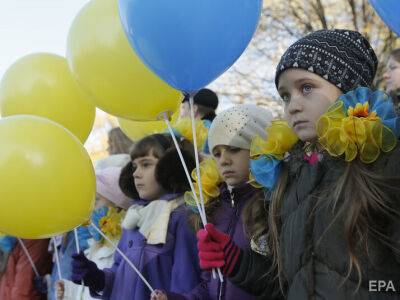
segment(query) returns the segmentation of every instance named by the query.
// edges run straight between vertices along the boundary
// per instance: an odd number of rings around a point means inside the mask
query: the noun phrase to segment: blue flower
[[[264,187],[272,190],[275,185],[280,173],[281,165],[281,160],[276,159],[269,155],[261,155],[258,159],[254,159],[250,160],[250,165],[251,173],[255,180]]]

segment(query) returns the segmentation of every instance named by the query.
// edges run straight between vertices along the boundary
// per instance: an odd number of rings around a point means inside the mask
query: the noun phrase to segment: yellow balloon
[[[134,141],[138,141],[146,136],[153,134],[167,132],[167,126],[165,121],[134,121],[121,118],[118,118],[119,125],[122,130],[128,137]],[[171,118],[171,124],[174,124],[177,120],[179,115],[176,111]]]
[[[95,177],[93,167],[89,155],[79,140],[61,125],[47,119],[30,115],[19,115],[0,119],[0,229],[3,233],[14,236],[33,239],[50,237],[70,230],[88,220],[94,205],[95,193]]]
[[[42,53],[28,55],[22,58],[12,65],[5,74],[0,84],[0,108],[2,116],[9,116],[19,114],[28,114],[40,116],[48,118],[62,125],[68,129],[83,142],[86,140],[93,126],[95,115],[95,104],[89,100],[89,95],[85,94],[74,79],[68,67],[66,59],[58,55]]]
[[[75,19],[70,29],[67,44],[67,56],[70,67],[82,86],[91,93],[97,106],[110,114],[132,120],[156,120],[159,114],[166,111],[172,112],[176,110],[182,97],[180,93],[169,86],[160,79],[147,68],[136,55],[130,46],[123,30],[119,16],[117,0],[92,0],[83,8]]]
[[[134,141],[137,141],[141,139],[146,136],[157,133],[160,133],[166,130],[166,126],[164,121],[133,121],[121,118],[118,118],[119,125],[122,130],[128,137]]]

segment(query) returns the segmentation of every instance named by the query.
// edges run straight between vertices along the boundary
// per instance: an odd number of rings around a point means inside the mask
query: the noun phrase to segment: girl
[[[272,255],[264,258],[247,251],[241,251],[242,257],[232,267],[226,259],[225,266],[238,270],[230,277],[233,282],[262,297],[270,292],[271,287],[268,281],[256,286],[253,281],[263,276],[269,268],[277,271],[281,285],[288,299],[398,299],[394,291],[400,291],[399,242],[400,238],[399,223],[400,149],[395,143],[400,133],[399,122],[386,95],[380,92],[374,93],[367,88],[356,88],[360,86],[370,87],[377,69],[377,59],[367,40],[357,32],[337,29],[316,31],[294,43],[284,54],[277,68],[276,85],[284,103],[286,119],[301,140],[292,149],[283,164],[279,180],[272,195],[269,219],[270,242],[267,249]],[[208,239],[220,245],[227,243],[216,234],[208,234]],[[385,283],[385,292],[378,293],[374,286],[376,279]],[[211,259],[208,266],[217,266],[217,260]],[[217,250],[218,254],[225,258],[224,251]],[[200,249],[200,255],[204,256],[207,251]]]
[[[272,118],[272,114],[263,108],[252,105],[238,105],[219,114],[214,120],[210,128],[208,139],[211,153],[223,182],[219,185],[219,196],[206,202],[207,221],[214,224],[206,227],[208,231],[220,231],[240,247],[244,249],[250,249],[250,239],[256,239],[263,234],[266,227],[266,212],[264,205],[262,190],[253,187],[249,182],[249,160],[251,139],[256,135],[265,136],[265,128]],[[239,299],[243,300],[256,298],[243,290],[234,286],[228,279],[221,283],[218,279],[210,279],[210,272],[212,267],[207,265],[204,258],[200,255],[200,266],[207,271],[203,273],[203,281],[193,292],[183,295],[178,295],[168,292],[163,297],[159,294],[154,299],[205,299]],[[235,249],[227,245],[225,249],[228,259],[233,262],[239,258],[238,253]],[[230,276],[236,270],[223,267],[223,263],[212,266],[221,268],[222,273],[226,276]],[[201,226],[199,215],[195,214],[191,220],[197,231]],[[203,185],[207,193],[207,186]]]
[[[168,289],[178,293],[187,292],[194,288],[199,282],[199,271],[197,258],[195,237],[188,229],[187,219],[183,205],[182,193],[188,190],[189,186],[175,147],[170,136],[159,134],[155,134],[144,138],[137,143],[131,153],[131,161],[121,172],[120,182],[121,189],[129,198],[134,199],[134,203],[128,210],[122,223],[123,231],[118,247],[122,250],[148,281],[153,288]],[[82,280],[89,288],[92,295],[104,299],[150,299],[150,291],[137,275],[120,255],[116,253],[114,257],[114,263],[111,268],[99,269],[94,262],[90,261],[82,254],[74,257],[73,268],[73,280],[78,283]],[[179,143],[189,170],[194,168],[194,161],[191,144],[184,140]]]
[[[0,299],[37,300],[42,300],[46,299],[41,281],[42,281],[42,277],[35,277],[35,273],[29,260],[21,245],[15,240],[7,236],[8,240],[7,244],[2,241],[3,250],[9,251],[6,267],[3,274],[0,279]],[[51,269],[51,257],[47,251],[49,240],[47,239],[31,240],[24,239],[22,240],[40,276],[48,273]]]
[[[63,279],[70,280],[72,273],[71,265],[72,259],[72,255],[77,253],[74,231],[70,231],[62,235],[57,236],[53,238],[49,245],[49,249],[53,254],[53,264],[50,277],[51,277],[50,282],[48,289],[48,298],[51,300],[56,300],[57,298],[56,284],[59,279],[58,271],[58,267],[56,263],[54,244],[55,243],[58,251],[60,267]],[[78,240],[79,246],[82,251],[86,250],[88,246],[88,240],[91,236],[87,227],[85,226],[80,226],[77,228]]]
[[[383,76],[385,80],[387,92],[390,94],[393,100],[397,113],[400,114],[400,48],[397,48],[390,53],[386,68],[386,71]]]
[[[92,215],[92,222],[106,234],[113,242],[118,242],[121,234],[121,220],[125,212],[132,204],[130,199],[125,196],[119,188],[118,183],[121,172],[121,168],[115,167],[109,167],[104,169],[96,171],[96,185],[97,193],[95,209]],[[90,225],[88,228],[92,238],[88,239],[89,248],[84,251],[85,255],[94,262],[100,268],[110,268],[113,263],[113,258],[114,250],[110,244],[104,240],[102,236]],[[69,281],[57,281],[57,299],[65,300],[69,299],[73,300],[80,299],[93,299],[88,288],[82,289],[82,285],[77,285]]]

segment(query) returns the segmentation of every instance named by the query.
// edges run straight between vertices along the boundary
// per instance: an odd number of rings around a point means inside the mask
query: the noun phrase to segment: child
[[[400,135],[399,121],[387,96],[380,92],[374,93],[365,87],[371,86],[377,67],[377,59],[367,40],[358,32],[334,29],[316,31],[294,43],[284,54],[277,68],[275,82],[284,103],[286,119],[301,141],[289,151],[289,156],[283,164],[279,180],[272,195],[269,218],[270,243],[266,249],[272,253],[272,264],[269,257],[256,256],[253,252],[241,251],[242,258],[228,267],[238,270],[231,275],[231,281],[263,298],[271,292],[268,280],[256,286],[253,281],[263,276],[268,269],[277,270],[282,288],[289,299],[398,299],[393,290],[400,290],[399,222],[400,150],[395,141]],[[375,279],[385,281],[385,293],[373,292]],[[208,238],[221,246],[225,242],[214,233]],[[217,260],[210,259],[209,266],[217,266]],[[226,257],[222,251],[216,251],[222,255],[222,260]]]
[[[95,209],[92,215],[92,221],[98,228],[114,242],[118,243],[121,233],[121,221],[125,211],[130,207],[132,201],[123,194],[119,187],[118,183],[121,172],[121,168],[115,167],[109,167],[104,169],[96,171],[96,185],[97,193]],[[111,268],[113,261],[114,248],[90,225],[88,228],[92,238],[88,239],[89,248],[84,251],[85,255],[94,262],[100,268]],[[78,286],[70,281],[57,281],[57,299],[61,299],[65,300],[69,299],[73,300],[80,299],[93,299],[88,288],[82,289],[82,285]]]
[[[131,153],[131,161],[122,171],[120,179],[120,187],[129,198],[134,199],[134,203],[128,210],[122,224],[123,230],[122,236],[118,246],[127,256],[149,282],[153,288],[162,289],[167,289],[180,293],[189,291],[198,284],[200,272],[198,266],[195,236],[189,230],[183,203],[182,193],[189,190],[189,185],[171,137],[167,135],[155,134],[144,138],[137,143]],[[89,287],[92,295],[104,299],[150,299],[150,291],[141,279],[120,255],[116,252],[113,267],[100,270],[95,263],[89,260],[82,254],[74,257],[73,268],[73,280],[78,283],[83,280],[84,284]],[[183,139],[179,144],[190,172],[194,167],[193,146]]]
[[[51,300],[56,300],[57,298],[56,283],[59,279],[58,268],[56,261],[54,245],[54,241],[55,241],[59,257],[60,266],[61,272],[63,279],[70,280],[72,270],[71,269],[72,255],[77,253],[74,230],[61,235],[57,236],[53,238],[49,245],[49,249],[53,254],[53,264],[50,277],[51,277],[49,286],[48,287],[48,298]],[[88,246],[88,240],[91,236],[87,227],[85,226],[80,226],[77,228],[78,240],[79,246],[82,251],[86,250]]]
[[[7,243],[1,243],[9,253],[5,270],[0,280],[0,299],[37,300],[41,300],[46,299],[46,295],[43,293],[42,286],[40,286],[41,290],[38,289],[40,284],[36,284],[35,274],[31,264],[21,245],[17,241],[12,238],[7,237],[8,241]],[[24,239],[22,240],[40,276],[48,273],[51,269],[51,257],[47,251],[49,239],[30,240]]]
[[[263,234],[266,227],[266,212],[264,205],[262,190],[253,187],[249,182],[249,172],[250,143],[253,137],[257,135],[265,137],[265,129],[272,118],[272,114],[263,108],[252,105],[238,105],[220,113],[214,120],[210,128],[208,139],[211,153],[224,183],[219,186],[219,196],[206,202],[207,221],[213,223],[208,225],[208,230],[219,230],[227,237],[232,240],[243,249],[250,249],[250,239],[256,239]],[[204,263],[204,259],[200,255],[200,266],[207,270],[203,275],[203,282],[192,292],[181,296],[170,292],[163,296],[169,299],[239,299],[244,300],[257,298],[235,286],[226,278],[222,283],[217,279],[211,279],[210,275],[211,267]],[[227,245],[226,251],[230,252],[229,259],[233,261],[238,259],[238,253]],[[235,270],[225,267],[221,264],[213,267],[220,267],[223,274],[228,277]],[[194,227],[198,230],[201,224],[199,216],[195,215],[193,219]],[[152,299],[163,299],[159,290],[157,296]]]
[[[385,80],[386,86],[386,90],[391,96],[397,113],[400,115],[400,47],[391,51],[388,59],[385,72],[383,76]]]

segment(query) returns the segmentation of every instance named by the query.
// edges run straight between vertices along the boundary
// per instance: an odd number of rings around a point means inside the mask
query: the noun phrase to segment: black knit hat
[[[309,71],[318,75],[335,85],[345,93],[359,86],[371,86],[377,69],[378,61],[374,51],[365,37],[358,32],[349,30],[334,29],[332,30],[322,30],[316,31],[302,38],[290,46],[283,55],[276,69],[275,84],[278,89],[279,77],[282,72],[290,68],[299,68]]]
[[[217,109],[219,103],[217,94],[211,90],[206,88],[204,88],[195,94],[195,95],[193,99],[194,104],[196,104],[204,106],[213,109]],[[182,102],[182,103],[188,101],[189,101],[189,95],[185,94],[185,96]]]

